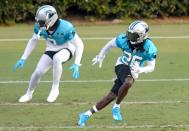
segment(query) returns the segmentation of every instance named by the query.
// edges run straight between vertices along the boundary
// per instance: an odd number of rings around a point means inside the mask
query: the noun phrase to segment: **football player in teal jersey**
[[[52,67],[53,71],[53,75],[52,86],[50,93],[47,99],[48,102],[54,102],[57,98],[59,94],[59,83],[61,78],[62,72],[62,64],[66,62],[72,58],[72,56],[75,56],[75,60],[73,65],[69,68],[74,71],[73,72],[73,78],[76,79],[79,77],[79,68],[81,64],[80,63],[82,57],[83,51],[84,46],[82,41],[76,32],[76,31],[73,25],[69,22],[65,20],[58,18],[58,15],[55,8],[52,6],[48,5],[44,5],[39,8],[36,13],[36,17],[35,18],[36,22],[34,26],[34,32],[32,38],[29,40],[24,52],[21,58],[16,63],[14,66],[14,70],[15,70],[20,67],[24,67],[25,62],[33,50],[36,45],[36,44],[40,37],[44,38],[46,42],[46,49],[44,53],[41,57],[36,67],[36,68],[31,77],[28,88],[26,92],[23,96],[20,97],[19,102],[27,102],[31,100],[32,98],[33,93],[36,87],[39,82],[42,75],[43,75]]]
[[[123,119],[121,113],[120,108],[120,104],[121,102],[127,94],[129,89],[130,88],[141,73],[146,73],[153,72],[155,68],[155,62],[157,54],[157,49],[152,40],[148,38],[148,34],[149,28],[147,24],[143,21],[134,21],[128,28],[128,30],[124,33],[119,35],[111,40],[103,47],[98,55],[92,60],[93,64],[99,64],[99,67],[101,67],[106,53],[112,48],[120,48],[122,52],[122,54],[118,59],[115,68],[115,72],[117,77],[112,88],[108,94],[103,98],[96,103],[91,109],[85,112],[80,114],[78,124],[80,126],[85,126],[85,125],[87,121],[92,115],[93,114],[101,110],[114,100],[115,100],[115,103],[112,108],[112,113],[113,119],[117,121],[121,121]]]

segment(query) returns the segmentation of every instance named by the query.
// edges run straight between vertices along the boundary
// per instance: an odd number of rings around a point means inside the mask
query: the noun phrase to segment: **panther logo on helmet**
[[[142,43],[144,40],[148,38],[148,34],[149,28],[147,24],[148,23],[146,23],[143,21],[136,21],[132,23],[131,23],[126,33],[127,33],[127,37],[131,44],[134,45]]]
[[[39,23],[40,27],[45,27],[46,29],[47,30],[54,25],[58,18],[58,15],[55,8],[52,6],[48,5],[44,5],[44,6],[39,7],[36,14],[35,19],[38,23]]]

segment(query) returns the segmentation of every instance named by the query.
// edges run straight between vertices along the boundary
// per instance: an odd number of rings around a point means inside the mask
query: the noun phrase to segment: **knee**
[[[133,78],[127,77],[129,78],[126,78],[123,84],[128,88],[130,88],[132,85],[134,81]]]
[[[39,70],[35,70],[32,76],[35,77],[41,77],[43,74],[43,72]]]

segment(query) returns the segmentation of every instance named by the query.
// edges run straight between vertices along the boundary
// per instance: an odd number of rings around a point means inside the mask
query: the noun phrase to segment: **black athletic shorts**
[[[53,57],[55,54],[58,53],[60,50],[59,51],[45,51],[44,54],[48,55],[53,60]],[[72,58],[72,54],[71,51],[68,48],[62,48],[68,50],[69,53],[70,53],[70,56],[68,60],[70,60]],[[62,49],[61,50],[62,50]]]
[[[114,80],[114,84],[111,90],[111,92],[112,92],[117,95],[118,95],[119,88],[121,87],[128,75],[129,76],[133,76],[131,74],[130,67],[126,65],[122,64],[115,66],[115,72],[117,77],[115,81]]]

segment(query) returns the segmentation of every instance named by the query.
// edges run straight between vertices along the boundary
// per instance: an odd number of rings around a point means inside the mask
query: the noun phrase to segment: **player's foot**
[[[32,99],[32,95],[26,94],[22,96],[21,96],[19,100],[20,103],[22,103],[30,101]]]
[[[82,113],[79,115],[79,119],[78,124],[80,127],[84,127],[85,125],[85,124],[89,118],[90,116],[84,113]]]
[[[112,110],[113,119],[117,121],[121,121],[122,119],[122,117],[120,113],[120,107],[113,107]]]
[[[59,94],[59,89],[52,89],[47,99],[47,101],[51,103],[52,103],[53,101],[54,103],[57,98]]]

